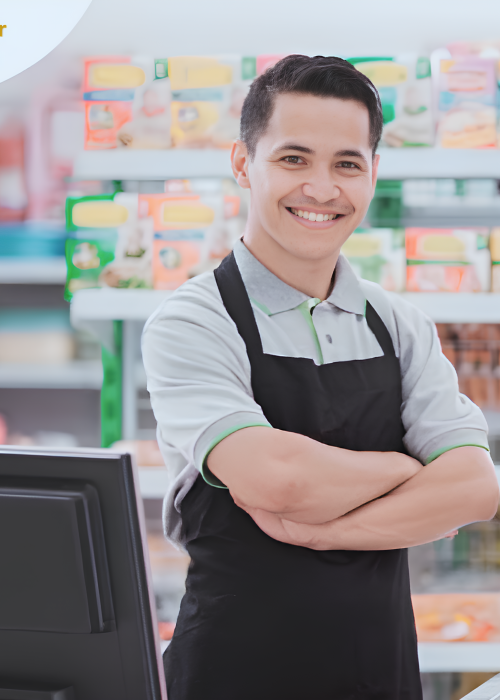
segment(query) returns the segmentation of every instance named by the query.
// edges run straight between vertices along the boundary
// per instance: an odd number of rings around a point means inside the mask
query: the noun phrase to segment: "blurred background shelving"
[[[480,0],[465,12],[452,1],[411,3],[404,7],[395,0],[386,0],[377,6],[367,1],[335,7],[336,24],[357,27],[357,32],[337,35],[332,49],[331,22],[317,22],[317,17],[332,12],[332,7],[314,0],[310,16],[302,16],[299,42],[293,2],[255,3],[251,8],[233,3],[230,12],[219,2],[169,5],[168,9],[146,0],[132,22],[130,12],[117,12],[113,0],[94,0],[86,16],[66,41],[43,61],[0,87],[0,440],[28,444],[95,447],[121,441],[123,449],[135,450],[149,536],[149,548],[160,620],[176,620],[189,558],[166,543],[161,532],[161,501],[168,484],[167,472],[155,449],[156,425],[149,400],[140,349],[141,330],[148,316],[173,292],[167,290],[100,288],[75,291],[71,304],[64,300],[66,277],[65,242],[65,199],[118,194],[158,195],[186,180],[207,192],[215,181],[220,191],[235,195],[228,149],[215,149],[204,143],[194,147],[140,150],[119,145],[103,150],[85,150],[85,105],[82,101],[82,58],[91,55],[110,56],[130,51],[129,57],[231,54],[274,60],[291,51],[313,54],[404,56],[410,50],[430,59],[434,77],[458,38],[470,39],[470,50],[500,59],[500,41],[483,42],[499,24],[500,8],[493,0]],[[437,146],[380,147],[379,183],[364,225],[366,230],[416,228],[472,229],[487,237],[489,230],[500,226],[500,148],[444,148]],[[500,460],[500,293],[399,292],[437,322],[443,350],[457,368],[461,390],[482,406],[489,424],[493,459]],[[456,537],[410,550],[411,583],[414,596],[470,594],[474,596],[500,593],[500,520],[467,526]],[[458,636],[456,641],[422,641],[419,646],[425,700],[457,700],[500,668],[500,641],[485,627],[483,642]],[[434,127],[439,126],[439,99],[434,85],[432,96]],[[234,20],[245,21],[246,34],[234,32]],[[242,222],[249,202],[241,198]],[[284,31],[277,37],[273,28],[279,22]],[[382,99],[393,98],[382,86]],[[230,231],[237,236],[241,221]],[[392,117],[384,102],[387,121]]]

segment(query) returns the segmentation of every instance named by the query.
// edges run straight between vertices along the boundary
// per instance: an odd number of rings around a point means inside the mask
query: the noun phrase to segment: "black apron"
[[[407,550],[371,551],[316,551],[279,542],[264,534],[245,511],[236,506],[228,490],[209,486],[200,475],[181,505],[182,524],[191,562],[174,637],[164,656],[169,700],[422,700],[416,637],[410,593]],[[303,434],[326,444],[359,451],[405,451],[402,440],[400,368],[389,333],[372,306],[367,302],[366,320],[385,354],[381,357],[319,365],[308,359],[264,355],[252,308],[233,255],[229,255],[214,273],[224,304],[246,344],[255,399],[274,428]]]

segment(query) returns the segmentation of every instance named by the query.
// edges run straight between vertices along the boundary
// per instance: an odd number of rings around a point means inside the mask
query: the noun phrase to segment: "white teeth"
[[[295,215],[310,221],[322,222],[324,221],[337,219],[338,214],[318,214],[311,212],[290,208],[290,211]]]

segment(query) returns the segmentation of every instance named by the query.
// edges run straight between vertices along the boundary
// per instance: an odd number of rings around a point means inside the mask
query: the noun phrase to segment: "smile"
[[[330,220],[334,220],[342,216],[341,214],[324,214],[295,209],[287,206],[288,211],[301,218],[311,221],[321,222]]]

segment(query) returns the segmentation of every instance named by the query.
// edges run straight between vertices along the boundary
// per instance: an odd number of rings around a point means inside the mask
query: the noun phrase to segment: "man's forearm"
[[[357,452],[325,445],[302,435],[263,427],[253,427],[240,430],[226,438],[214,448],[208,459],[208,467],[229,489],[236,503],[244,509],[262,509],[302,523],[322,523],[335,519],[356,508],[391,491],[418,472],[423,467],[415,460],[400,453]]]
[[[415,476],[383,498],[365,505],[329,523],[318,525],[300,524],[283,519],[279,520],[270,514],[256,511],[250,513],[261,529],[276,539],[314,549],[375,550],[395,549],[418,545],[441,538],[454,529],[471,522],[490,519],[494,516],[498,503],[498,485],[489,454],[480,448],[464,447],[449,451],[424,468]]]

